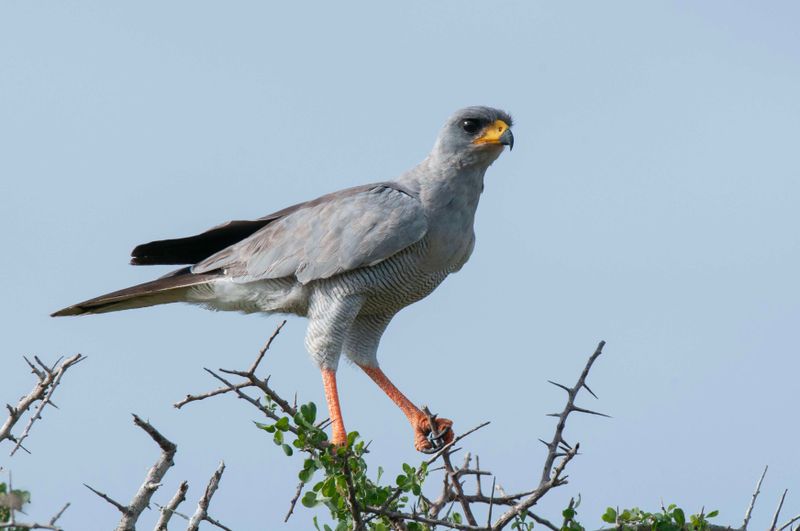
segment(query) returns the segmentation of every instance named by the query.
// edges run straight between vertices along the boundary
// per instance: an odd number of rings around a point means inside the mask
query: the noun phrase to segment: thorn
[[[569,393],[571,393],[572,391],[573,390],[564,385],[553,381],[551,380],[547,380],[548,382],[549,383],[562,389]]]
[[[565,446],[569,449],[572,449],[572,446],[563,439],[563,436],[560,441],[560,445],[561,444]]]
[[[585,413],[604,417],[608,418],[612,418],[611,416],[606,414],[583,408],[576,406],[573,405],[571,409],[573,411]]]
[[[552,447],[552,443],[548,443],[542,439],[540,437],[538,440],[549,449]]]
[[[546,414],[546,416],[553,417],[560,417],[562,413],[553,413],[549,414]]]
[[[595,399],[598,399],[597,395],[590,389],[588,385],[587,385],[584,381],[583,386]]]

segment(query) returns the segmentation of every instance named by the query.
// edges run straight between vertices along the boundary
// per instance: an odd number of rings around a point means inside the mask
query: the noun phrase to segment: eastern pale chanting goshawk
[[[402,410],[414,428],[416,449],[430,450],[430,425],[425,414],[405,397],[380,370],[376,354],[382,333],[397,311],[429,295],[448,275],[459,270],[469,258],[474,246],[474,217],[484,185],[484,173],[506,147],[513,147],[512,120],[504,111],[486,107],[468,107],[457,112],[444,124],[429,156],[395,180],[370,184],[335,192],[252,221],[231,221],[195,236],[146,243],[133,249],[131,264],[191,264],[161,278],[73,305],[52,314],[58,316],[103,313],[175,302],[188,302],[216,310],[293,314],[309,318],[305,345],[321,371],[332,427],[332,443],[341,445],[347,441],[336,387],[336,370],[342,352],[364,370]],[[452,439],[451,420],[437,419],[437,431],[447,431],[445,440]]]

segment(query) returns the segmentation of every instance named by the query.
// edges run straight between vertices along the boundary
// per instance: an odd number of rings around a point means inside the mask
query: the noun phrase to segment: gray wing
[[[227,276],[243,282],[247,281],[295,276],[303,285],[313,280],[327,278],[346,271],[378,263],[420,240],[427,233],[427,220],[419,200],[406,190],[394,184],[383,183],[367,187],[355,193],[327,196],[324,201],[308,204],[269,224],[245,239],[197,263],[192,269],[192,273],[202,273],[222,269]]]

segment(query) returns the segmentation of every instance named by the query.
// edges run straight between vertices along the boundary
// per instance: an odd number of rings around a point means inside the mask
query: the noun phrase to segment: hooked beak
[[[513,134],[510,129],[506,129],[508,130],[504,131],[499,140],[501,145],[507,145],[510,151],[513,150],[514,142],[514,138]]]
[[[473,144],[489,144],[509,146],[509,149],[513,149],[514,139],[513,135],[507,123],[502,120],[496,120],[493,123],[486,127],[482,135],[473,141]]]

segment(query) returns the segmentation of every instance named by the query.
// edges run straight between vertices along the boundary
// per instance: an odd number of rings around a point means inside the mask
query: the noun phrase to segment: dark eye
[[[481,127],[481,124],[479,120],[471,119],[467,119],[462,121],[461,126],[464,131],[470,134],[474,134],[478,132]]]

